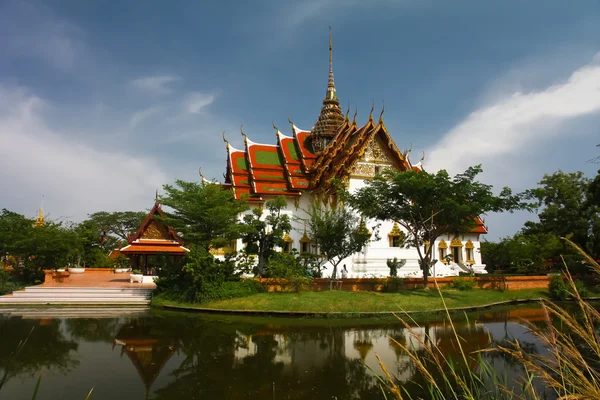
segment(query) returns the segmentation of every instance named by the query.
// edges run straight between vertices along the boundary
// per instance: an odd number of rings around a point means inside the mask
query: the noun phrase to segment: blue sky
[[[425,167],[430,170],[445,168],[455,174],[474,164],[483,163],[482,180],[497,187],[509,186],[519,191],[535,186],[545,172],[582,170],[592,177],[598,167],[586,161],[600,154],[600,72],[600,4],[597,0],[559,1],[328,0],[235,2],[231,1],[50,1],[0,0],[0,162],[0,206],[33,216],[44,195],[44,208],[54,218],[80,219],[95,211],[149,208],[157,188],[178,178],[196,180],[199,166],[207,176],[222,179],[226,161],[221,132],[237,147],[242,147],[239,125],[254,142],[275,142],[272,120],[284,133],[290,133],[288,115],[299,128],[309,129],[316,120],[327,83],[329,25],[333,26],[334,68],[337,91],[344,109],[358,107],[358,122],[365,122],[373,100],[377,113],[385,101],[385,123],[400,149],[413,148],[413,159],[425,151]],[[529,214],[487,216],[491,239],[516,232]]]

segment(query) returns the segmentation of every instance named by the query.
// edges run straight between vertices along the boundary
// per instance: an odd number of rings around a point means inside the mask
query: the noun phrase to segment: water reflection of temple
[[[391,371],[395,371],[398,379],[402,381],[409,381],[417,373],[410,358],[398,345],[399,343],[417,352],[423,351],[425,346],[436,346],[447,357],[457,361],[460,356],[460,350],[450,324],[437,323],[416,327],[406,328],[397,326],[388,328],[340,329],[325,334],[316,332],[299,335],[288,333],[283,327],[280,331],[275,327],[270,327],[250,335],[239,332],[236,342],[234,365],[243,365],[249,358],[261,356],[259,343],[268,336],[274,347],[272,361],[281,365],[285,371],[308,371],[312,369],[325,369],[335,357],[348,360],[356,360],[373,372],[380,371],[377,354]],[[490,343],[490,336],[481,324],[462,325],[457,331],[462,349],[467,353],[487,347]],[[468,368],[473,370],[478,367],[474,357]]]
[[[143,319],[139,320],[135,320],[131,323],[122,327],[113,342],[113,349],[117,346],[121,346],[121,356],[126,354],[135,368],[146,389],[147,395],[166,364],[176,351],[176,347],[173,341],[155,337],[152,334],[150,327],[145,324]]]

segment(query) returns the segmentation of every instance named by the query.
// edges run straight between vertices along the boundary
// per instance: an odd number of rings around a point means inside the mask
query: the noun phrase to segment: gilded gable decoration
[[[465,248],[469,249],[473,249],[474,247],[474,246],[471,240],[470,239],[466,242],[465,247]]]
[[[456,238],[452,239],[450,247],[463,247],[463,245],[461,241],[458,237],[454,237]]]
[[[285,242],[289,243],[293,242],[293,239],[290,237],[288,233],[286,233],[283,238],[282,240]]]
[[[438,247],[440,249],[447,249],[448,247],[446,242],[443,239],[439,242]]]
[[[167,230],[162,226],[155,221],[152,221],[144,231],[141,236],[141,239],[163,239],[168,240],[169,236]]]

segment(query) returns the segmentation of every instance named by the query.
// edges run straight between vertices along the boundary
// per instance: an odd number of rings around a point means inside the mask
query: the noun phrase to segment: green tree
[[[104,231],[107,235],[111,235],[126,241],[128,239],[128,235],[135,233],[139,228],[142,222],[146,216],[146,212],[140,211],[108,212],[103,211],[94,213],[89,216],[89,220],[97,225],[99,237]]]
[[[247,250],[250,253],[255,252],[258,257],[257,274],[264,277],[268,272],[268,262],[270,258],[274,253],[275,247],[284,245],[283,239],[286,233],[291,232],[291,226],[290,217],[283,212],[287,204],[287,199],[283,196],[279,196],[266,202],[265,206],[267,210],[266,216],[262,219],[263,210],[259,208],[253,208],[251,213],[243,216],[245,234],[243,237],[244,242],[248,243]]]
[[[494,195],[491,186],[475,181],[476,176],[483,171],[480,165],[469,168],[463,173],[451,178],[445,169],[433,174],[423,171],[390,172],[366,182],[366,186],[360,189],[355,193],[346,195],[348,203],[368,218],[396,221],[407,230],[406,244],[416,248],[424,278],[424,286],[427,287],[429,271],[431,267],[433,245],[427,247],[429,251],[425,251],[424,242],[433,243],[441,235],[448,232],[456,234],[470,231],[474,226],[477,217],[488,212],[510,211],[528,206],[522,200],[520,195],[513,195],[510,189],[504,188],[498,196]]]
[[[528,191],[527,194],[530,199],[535,201],[535,205],[538,209],[539,223],[530,223],[526,226],[525,231],[537,231],[551,233],[557,236],[568,238],[596,258],[600,257],[600,206],[595,203],[595,192],[597,188],[592,180],[584,176],[582,172],[568,173],[558,171],[550,175],[546,174],[539,183],[539,187]]]
[[[73,255],[75,263],[80,263],[88,267],[97,267],[99,268],[112,266],[112,262],[108,258],[108,254],[110,250],[115,248],[117,244],[114,237],[107,238],[102,236],[102,231],[99,225],[93,219],[88,219],[76,225],[74,229],[78,237],[79,245],[79,250]]]
[[[166,195],[160,197],[160,202],[172,210],[166,213],[166,222],[173,227],[176,231],[181,232],[186,244],[201,247],[207,251],[211,248],[219,248],[242,236],[242,227],[238,219],[240,214],[249,208],[245,202],[235,199],[232,192],[218,184],[189,182],[177,179],[175,185],[163,185]]]
[[[361,250],[370,239],[371,234],[356,214],[349,209],[340,205],[336,207],[331,208],[323,206],[320,202],[316,201],[311,204],[308,213],[307,227],[310,236],[315,243],[324,260],[333,266],[332,279],[336,279],[338,266],[342,260]]]

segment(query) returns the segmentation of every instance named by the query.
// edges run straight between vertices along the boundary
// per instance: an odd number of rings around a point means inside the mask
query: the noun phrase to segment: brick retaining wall
[[[423,287],[423,278],[417,278],[393,279],[387,278],[356,278],[340,279],[333,283],[328,279],[320,278],[318,279],[313,279],[308,286],[308,290],[316,291],[329,290],[332,285],[346,291],[384,291],[387,285],[390,291],[396,291],[406,289],[415,289]],[[476,287],[484,289],[498,289],[509,290],[532,289],[538,288],[547,289],[549,284],[550,276],[484,276],[472,278],[476,281]],[[279,278],[256,278],[270,292],[289,291],[293,291],[294,287],[293,282]],[[437,278],[436,281],[441,288],[450,285],[454,279],[470,279],[465,277],[449,277],[447,278]],[[429,286],[434,287],[434,279],[429,277]]]

